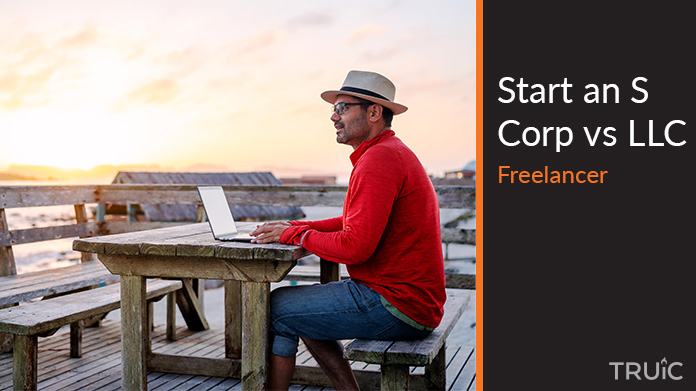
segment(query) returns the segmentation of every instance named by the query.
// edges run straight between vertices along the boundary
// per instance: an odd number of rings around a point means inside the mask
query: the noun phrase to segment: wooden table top
[[[212,235],[208,223],[197,223],[188,225],[111,235],[78,239],[73,241],[73,249],[77,251],[111,255],[142,255],[188,257],[208,257],[220,259],[294,261],[311,253],[299,246],[276,243],[266,244],[259,244],[240,242],[224,242],[215,240]],[[240,232],[250,232],[260,223],[236,223]]]

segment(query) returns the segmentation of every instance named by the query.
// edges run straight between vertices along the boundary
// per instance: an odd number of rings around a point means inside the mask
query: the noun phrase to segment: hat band
[[[374,92],[367,90],[359,88],[351,87],[347,87],[343,86],[345,87],[341,87],[340,91],[343,91],[357,93],[374,97],[391,102],[392,101],[383,96]]]

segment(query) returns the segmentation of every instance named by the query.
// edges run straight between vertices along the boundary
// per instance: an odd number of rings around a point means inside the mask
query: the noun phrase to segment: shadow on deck
[[[121,363],[120,324],[111,320],[105,320],[102,328],[88,328],[83,331],[83,357],[78,359],[69,358],[69,330],[61,331],[50,337],[39,339],[39,367],[38,390],[121,390]],[[224,341],[223,330],[210,330],[194,333],[182,326],[177,329],[178,342],[166,341],[164,325],[158,325],[152,333],[153,351],[164,353],[212,357],[224,357]],[[148,390],[179,390],[202,391],[242,390],[239,379],[184,375],[156,372],[148,372]],[[474,374],[475,366],[475,355],[472,347],[449,346],[446,351],[447,361],[447,390],[475,390]],[[12,353],[2,353],[0,357],[0,390],[12,390]],[[310,354],[301,345],[297,360],[298,365],[316,365]],[[301,385],[293,385],[290,390],[323,391],[335,390],[333,388]],[[378,366],[355,362],[352,368],[378,372]],[[412,368],[413,373],[422,373],[423,368]]]

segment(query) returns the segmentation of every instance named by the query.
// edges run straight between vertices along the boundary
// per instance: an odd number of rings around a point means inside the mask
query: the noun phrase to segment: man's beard
[[[367,121],[363,116],[353,121],[347,128],[345,123],[341,121],[334,122],[334,126],[337,126],[342,129],[342,133],[337,135],[336,139],[337,143],[346,144],[350,141],[357,138],[366,138],[368,131]]]

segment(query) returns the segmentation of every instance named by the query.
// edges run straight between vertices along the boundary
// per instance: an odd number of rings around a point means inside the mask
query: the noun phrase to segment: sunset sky
[[[430,174],[459,169],[475,157],[475,1],[361,1],[333,2],[322,0],[270,1],[20,1],[0,0],[0,172],[12,165],[43,165],[87,169],[100,165],[150,165],[169,170],[226,171],[271,171],[277,175],[336,175],[344,179],[350,171],[350,147],[336,143],[328,105],[318,96],[323,90],[338,89],[350,69],[378,71],[391,79],[397,86],[396,100],[408,106],[410,110],[394,119],[393,127],[399,137],[415,151]]]

